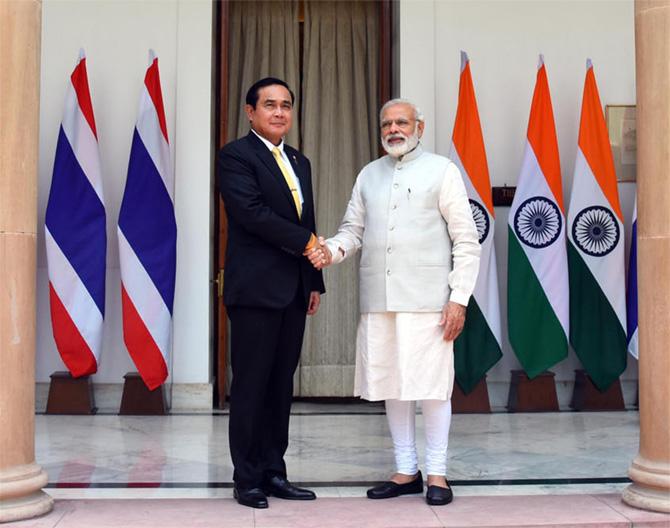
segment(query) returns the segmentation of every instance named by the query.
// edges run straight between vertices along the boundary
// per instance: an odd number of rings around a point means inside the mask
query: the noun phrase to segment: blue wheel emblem
[[[481,245],[487,237],[490,229],[490,222],[488,213],[482,205],[475,200],[469,199],[471,211],[478,233],[478,240]]]
[[[620,230],[615,217],[609,209],[601,206],[592,206],[584,209],[576,216],[572,228],[572,232],[573,240],[580,250],[589,255],[597,257],[601,257],[610,253],[616,246],[620,238]]]
[[[533,248],[544,248],[556,241],[561,231],[562,224],[562,220],[560,212],[557,206],[551,201],[541,196],[537,196],[528,199],[523,202],[517,210],[514,219],[513,227],[519,239],[526,245]]]

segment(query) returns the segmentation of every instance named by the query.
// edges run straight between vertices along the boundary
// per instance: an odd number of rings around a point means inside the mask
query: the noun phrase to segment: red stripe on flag
[[[145,85],[156,109],[161,130],[166,141],[169,143],[165,115],[160,80],[158,65],[158,60],[156,57],[150,66],[147,70],[145,78]]]
[[[163,384],[168,374],[166,364],[160,350],[156,344],[122,284],[122,312],[124,341],[129,353],[145,384],[151,391]]]
[[[77,97],[80,108],[93,133],[97,141],[97,133],[93,110],[90,95],[86,66],[86,60],[84,57],[75,68],[71,76],[71,80]]]
[[[49,283],[50,305],[53,333],[60,356],[73,377],[77,378],[83,376],[93,374],[97,371],[97,363],[92,352],[80,333],[54,289],[51,283]]]

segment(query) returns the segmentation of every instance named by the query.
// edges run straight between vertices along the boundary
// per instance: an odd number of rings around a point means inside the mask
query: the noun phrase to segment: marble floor
[[[670,516],[636,510],[621,503],[621,491],[628,485],[627,468],[638,450],[639,416],[635,411],[590,413],[567,412],[528,414],[454,415],[449,447],[449,475],[456,499],[447,507],[429,507],[420,495],[385,501],[370,501],[364,497],[367,486],[385,479],[393,469],[392,450],[382,406],[296,403],[291,418],[291,442],[286,458],[290,479],[315,489],[320,500],[301,503],[271,499],[269,510],[254,510],[237,505],[232,498],[232,475],[227,438],[228,412],[174,414],[164,417],[101,415],[89,416],[36,415],[36,460],[49,473],[48,493],[56,500],[53,512],[41,518],[15,523],[16,528],[144,527],[319,528],[559,527],[670,527]],[[418,446],[421,459],[424,451],[422,416],[417,414]]]
[[[232,472],[227,439],[228,413],[193,413],[161,417],[104,415],[86,416],[36,415],[36,460],[49,474],[49,491],[55,498],[72,499],[103,498],[207,498],[232,497]],[[525,414],[454,415],[450,437],[448,475],[458,495],[510,495],[596,493],[619,493],[627,484],[627,468],[638,450],[639,416],[635,411],[582,413],[569,412]],[[291,418],[291,439],[286,458],[290,479],[315,488],[320,497],[361,497],[369,484],[386,479],[393,468],[392,450],[383,408],[376,406],[297,403]],[[417,441],[421,461],[424,447],[421,414],[417,418]]]

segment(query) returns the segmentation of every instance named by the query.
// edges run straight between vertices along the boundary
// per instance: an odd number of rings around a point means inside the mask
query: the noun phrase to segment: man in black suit
[[[219,183],[228,219],[228,240],[224,281],[224,299],[231,325],[232,384],[231,388],[229,433],[231,456],[234,467],[234,496],[240,504],[256,508],[267,508],[267,494],[286,499],[309,500],[317,498],[312,491],[293,486],[287,479],[283,457],[288,445],[288,427],[293,388],[293,377],[300,355],[306,316],[315,314],[319,306],[321,293],[325,291],[321,273],[313,268],[305,255],[320,248],[316,236],[310,162],[306,157],[282,141],[291,127],[294,95],[284,81],[267,77],[255,83],[247,92],[245,110],[251,125],[250,134],[224,146],[218,157]]]

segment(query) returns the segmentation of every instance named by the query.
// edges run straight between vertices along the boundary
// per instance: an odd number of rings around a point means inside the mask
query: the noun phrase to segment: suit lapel
[[[247,137],[254,148],[256,154],[266,166],[277,181],[283,193],[289,202],[293,210],[295,210],[295,205],[292,194],[280,169],[273,155],[263,142],[252,132],[249,132]]]

